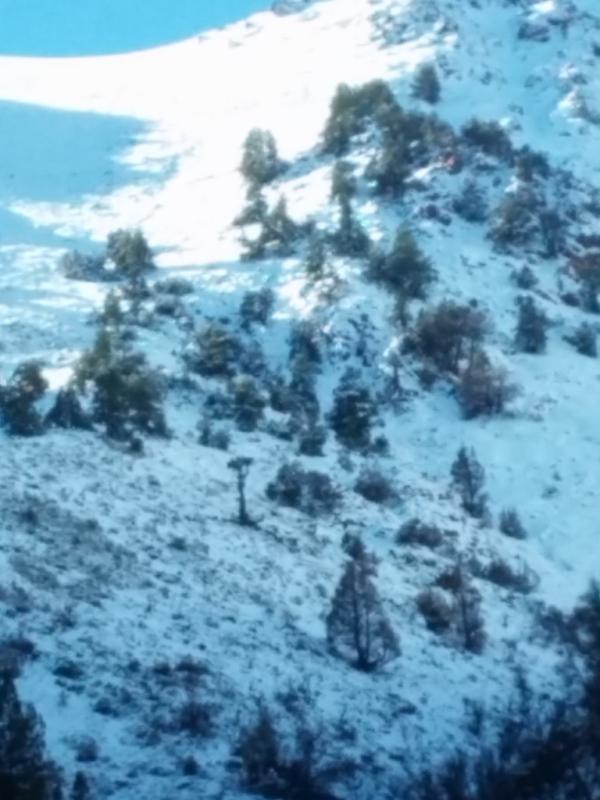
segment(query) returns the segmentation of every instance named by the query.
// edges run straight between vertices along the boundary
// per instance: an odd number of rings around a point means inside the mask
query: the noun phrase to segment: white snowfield
[[[552,690],[561,653],[543,639],[535,616],[544,603],[568,610],[600,569],[599,360],[580,357],[562,337],[590,316],[560,301],[565,259],[543,260],[535,253],[495,253],[482,227],[454,217],[446,227],[420,213],[432,195],[447,210],[460,178],[433,167],[419,176],[426,187],[403,202],[376,205],[366,193],[358,199],[361,218],[374,237],[388,240],[400,221],[408,219],[439,274],[431,299],[477,300],[495,323],[488,350],[521,389],[504,417],[466,421],[442,382],[429,393],[420,389],[413,364],[400,373],[408,398],[400,412],[382,411],[381,429],[389,438],[392,453],[379,464],[392,478],[402,502],[391,508],[369,504],[352,490],[364,459],[340,460],[341,449],[330,435],[323,458],[304,459],[306,467],[328,473],[345,492],[340,511],[317,520],[268,502],[264,488],[295,446],[263,433],[234,432],[229,454],[197,444],[204,388],[172,391],[166,407],[172,440],[147,440],[145,457],[131,458],[96,434],[54,431],[27,441],[0,434],[0,593],[6,634],[21,633],[36,642],[40,656],[25,668],[20,687],[46,720],[49,750],[69,774],[83,767],[102,797],[151,800],[242,797],[228,759],[241,722],[251,717],[261,696],[280,711],[287,693],[308,687],[314,719],[346,733],[345,755],[373,759],[357,798],[385,798],[406,754],[431,741],[443,745],[462,727],[467,706],[480,702],[492,713],[505,707],[519,664],[538,691]],[[600,183],[600,12],[594,0],[475,4],[454,0],[324,0],[295,15],[259,14],[244,22],[167,47],[119,56],[63,59],[0,58],[0,373],[5,377],[25,358],[41,358],[53,390],[68,381],[73,363],[94,338],[93,314],[102,304],[106,286],[69,281],[58,271],[58,258],[68,247],[95,252],[115,228],[141,227],[154,248],[161,274],[191,279],[196,293],[185,300],[190,317],[198,327],[205,317],[234,317],[244,291],[267,286],[277,294],[274,318],[256,335],[271,363],[287,365],[289,324],[312,314],[322,324],[325,359],[318,384],[324,412],[329,411],[332,387],[354,361],[373,388],[382,388],[388,374],[386,356],[400,334],[383,291],[360,278],[360,264],[339,260],[340,298],[327,307],[307,288],[299,258],[240,263],[239,230],[231,226],[245,199],[238,167],[243,139],[252,127],[271,129],[290,168],[269,195],[285,194],[292,217],[333,224],[328,199],[332,160],[318,154],[318,143],[336,85],[385,78],[404,105],[427,110],[411,97],[411,79],[418,64],[434,60],[442,80],[442,99],[434,111],[457,128],[473,116],[503,122],[515,142],[546,153],[553,168],[573,172],[573,183],[551,183],[561,208],[579,208]],[[398,546],[394,534],[413,515],[452,531],[463,554],[527,563],[541,579],[532,595],[516,595],[479,580],[489,644],[481,656],[455,650],[426,629],[414,599],[451,560],[444,552]],[[340,543],[346,531],[359,532],[380,558],[378,586],[402,646],[402,655],[377,675],[362,675],[328,653],[323,622],[345,558]],[[530,535],[524,542],[508,539],[494,527],[481,530],[465,517],[449,485],[450,466],[461,444],[474,447],[485,469],[492,513],[515,506]],[[546,355],[514,353],[515,289],[509,274],[527,263],[538,275],[537,299],[552,321]],[[214,733],[205,740],[170,731],[168,722],[189,695],[180,676],[166,679],[156,664],[174,664],[189,656],[207,665],[195,696],[215,705]],[[151,362],[175,377],[185,372],[181,354],[191,335],[173,321],[157,320],[137,335]],[[227,461],[237,453],[255,457],[247,492],[258,529],[235,526],[235,486]],[[502,168],[482,179],[497,201],[509,186],[510,174]],[[97,740],[98,760],[77,763],[85,736]],[[82,667],[76,680],[54,674],[66,659]],[[598,218],[581,212],[580,232],[599,233]],[[184,778],[180,760],[194,754],[200,775]],[[353,357],[361,324],[366,344],[366,366]],[[541,32],[534,38],[518,38],[523,22]]]

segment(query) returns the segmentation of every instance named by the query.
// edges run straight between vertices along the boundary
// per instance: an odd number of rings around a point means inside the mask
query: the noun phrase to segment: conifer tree
[[[425,64],[418,67],[412,87],[413,96],[423,100],[428,103],[435,104],[439,101],[441,89],[440,82],[437,73],[433,64]]]
[[[468,450],[463,446],[459,451],[451,469],[453,484],[461,498],[462,506],[466,513],[477,519],[484,519],[487,515],[487,496],[483,490],[485,479],[485,472],[483,467],[479,462],[473,449]]]
[[[546,348],[548,320],[543,310],[536,305],[532,297],[527,297],[518,298],[518,317],[515,335],[515,343],[522,352],[534,354],[539,354],[544,352]]]
[[[374,582],[377,572],[375,561],[360,542],[352,551],[352,557],[347,561],[341,578],[335,592],[326,622],[327,628],[327,641],[333,653],[349,661],[356,669],[367,672],[374,671],[399,655],[400,650],[397,637],[385,613]]]
[[[43,429],[42,419],[36,408],[36,404],[43,396],[48,386],[47,382],[42,373],[40,364],[36,361],[28,361],[23,363],[16,369],[8,382],[5,386],[0,386],[0,417],[10,433],[19,436],[33,436],[41,433]]]
[[[243,147],[243,155],[240,170],[251,188],[258,188],[271,182],[281,172],[283,165],[278,155],[276,142],[271,132],[255,128],[251,130],[245,140]]]
[[[376,411],[375,405],[368,386],[359,381],[359,375],[355,370],[349,369],[342,377],[339,384],[334,393],[334,404],[329,416],[330,423],[338,440],[345,446],[352,449],[363,450],[369,446],[371,438],[371,430]]]

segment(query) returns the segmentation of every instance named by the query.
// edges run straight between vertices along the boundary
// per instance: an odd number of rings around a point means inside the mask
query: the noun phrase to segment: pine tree
[[[326,261],[326,252],[324,238],[316,232],[313,232],[309,239],[306,254],[304,260],[304,270],[306,275],[309,280],[317,281],[324,277]]]
[[[27,361],[17,367],[6,386],[0,387],[0,417],[10,433],[19,436],[31,436],[40,434],[43,430],[43,424],[42,419],[36,408],[36,403],[43,397],[48,385],[42,373],[40,363],[36,361]]]
[[[242,162],[240,166],[240,170],[250,187],[261,187],[271,182],[282,171],[283,165],[278,155],[276,142],[271,132],[255,128],[250,131],[244,142]]]
[[[337,230],[333,235],[333,242],[336,250],[339,255],[355,258],[359,258],[367,256],[369,252],[371,244],[368,236],[361,224],[355,217],[350,199],[339,198],[339,225]]]
[[[330,197],[331,200],[337,200],[340,202],[349,202],[356,193],[357,185],[356,180],[353,174],[353,166],[347,161],[338,159],[335,164],[333,170]]]
[[[333,653],[349,661],[356,669],[367,672],[374,671],[399,655],[400,650],[398,640],[385,614],[374,582],[377,572],[374,558],[368,553],[360,542],[353,550],[353,555],[346,563],[343,573],[334,595],[331,608],[326,620],[327,630],[327,641]]]
[[[146,239],[140,229],[130,230],[121,229],[109,234],[107,245],[107,257],[114,263],[117,273],[134,281],[139,279],[145,271],[154,268],[152,252]]]
[[[487,515],[487,496],[483,491],[485,480],[485,472],[483,467],[479,462],[473,449],[468,451],[463,445],[459,451],[451,469],[453,484],[461,498],[462,506],[466,513],[477,519],[484,519]]]
[[[439,101],[441,89],[440,82],[437,73],[433,64],[425,64],[420,66],[417,70],[412,88],[412,95],[431,104],[435,104]]]
[[[55,764],[47,759],[45,755],[43,723],[32,707],[23,705],[20,700],[12,676],[5,673],[0,679],[0,799],[5,800],[58,800],[62,797],[60,776]]]
[[[544,352],[546,348],[548,321],[544,311],[537,306],[532,297],[520,297],[518,301],[518,317],[515,335],[515,345],[524,353],[539,354]]]
[[[375,405],[368,387],[360,382],[358,373],[350,368],[343,376],[335,391],[333,407],[329,416],[329,420],[338,440],[345,446],[352,449],[364,450],[370,445],[371,429],[376,411]]]
[[[469,582],[463,568],[459,566],[460,579],[456,591],[456,613],[455,626],[463,647],[467,650],[474,653],[481,653],[484,647],[486,638],[483,619],[481,611],[481,598],[478,592]]]

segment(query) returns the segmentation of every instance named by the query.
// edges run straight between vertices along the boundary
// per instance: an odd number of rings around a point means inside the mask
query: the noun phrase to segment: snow
[[[314,714],[332,725],[342,717],[357,731],[351,754],[372,753],[376,767],[392,775],[399,755],[420,741],[445,745],[461,726],[466,703],[483,702],[492,712],[504,708],[516,665],[525,665],[537,691],[553,691],[560,654],[536,633],[535,614],[541,602],[569,610],[600,566],[598,539],[598,361],[577,356],[562,337],[587,316],[560,302],[558,280],[564,262],[495,252],[481,227],[454,218],[447,228],[422,217],[418,192],[406,206],[360,198],[360,214],[374,237],[388,242],[401,219],[409,219],[440,275],[431,298],[476,299],[494,322],[489,351],[521,389],[508,416],[465,422],[443,383],[424,393],[411,366],[401,376],[409,397],[398,414],[387,410],[380,421],[392,448],[380,465],[391,475],[402,501],[392,508],[372,506],[351,490],[363,459],[353,456],[351,471],[331,438],[322,459],[303,459],[306,467],[326,473],[345,490],[342,509],[317,521],[267,502],[264,488],[282,462],[295,456],[289,444],[264,434],[234,432],[230,454],[200,447],[197,432],[205,381],[195,390],[172,392],[166,411],[175,436],[167,442],[148,440],[145,457],[133,458],[92,433],[52,432],[31,441],[2,436],[0,523],[6,630],[33,638],[41,654],[24,672],[20,688],[46,718],[50,751],[72,775],[76,767],[74,739],[90,735],[99,742],[100,761],[85,766],[102,791],[122,800],[169,797],[175,776],[180,797],[237,797],[237,786],[225,766],[240,723],[262,694],[272,701],[291,688],[310,684]],[[244,291],[269,286],[277,295],[273,321],[255,334],[271,364],[285,366],[290,324],[314,315],[322,326],[326,360],[317,383],[323,407],[329,409],[332,389],[353,357],[361,314],[369,315],[363,373],[375,391],[383,387],[398,333],[389,298],[361,278],[358,264],[339,262],[338,302],[327,307],[306,284],[298,258],[241,263],[238,231],[231,224],[243,203],[244,189],[238,170],[242,140],[253,126],[271,129],[290,168],[271,194],[285,193],[292,216],[332,224],[328,200],[331,163],[315,151],[335,86],[387,79],[403,104],[415,106],[409,91],[416,66],[435,59],[444,85],[438,113],[457,128],[473,116],[503,121],[517,145],[528,144],[575,177],[567,189],[559,180],[549,188],[561,206],[579,204],[599,178],[598,126],[573,114],[573,94],[582,91],[589,109],[600,109],[600,85],[591,46],[600,24],[593,3],[581,1],[565,35],[555,23],[564,3],[535,3],[529,9],[550,26],[547,42],[517,39],[523,15],[515,4],[468,5],[452,1],[323,0],[294,15],[259,14],[224,29],[152,49],[98,57],[0,57],[0,372],[6,377],[25,357],[42,359],[53,390],[65,383],[80,352],[94,340],[93,320],[107,287],[66,280],[57,259],[67,248],[95,251],[116,228],[141,226],[151,242],[161,274],[189,278],[195,288],[185,307],[192,321],[234,316]],[[521,598],[478,580],[490,640],[484,656],[455,651],[426,630],[413,599],[451,559],[443,554],[398,548],[393,539],[401,523],[415,514],[452,530],[462,552],[526,561],[541,578],[535,593]],[[362,676],[331,657],[324,643],[324,614],[344,559],[340,542],[346,531],[360,532],[381,560],[378,585],[401,641],[402,657],[379,676]],[[462,443],[475,448],[486,470],[492,508],[516,507],[531,537],[518,543],[466,520],[449,488],[449,467]],[[165,731],[150,737],[157,716],[169,716],[186,695],[180,684],[161,685],[151,667],[190,656],[200,659],[210,669],[197,691],[218,705],[217,735],[199,743]],[[509,274],[529,259],[540,281],[535,295],[553,321],[546,356],[514,353],[515,291]],[[153,364],[178,377],[189,332],[166,320],[138,335]],[[233,453],[255,458],[248,489],[259,529],[241,529],[233,523],[236,497],[228,461]],[[428,192],[446,202],[458,180],[439,167],[419,174]],[[85,678],[73,685],[52,674],[60,657],[83,664]],[[477,176],[496,200],[512,183],[508,169]],[[92,711],[99,698],[118,698],[125,687],[131,695],[116,718]],[[383,41],[373,16],[390,12],[399,22],[397,40]],[[179,759],[194,752],[202,766],[198,779],[180,779]],[[40,502],[40,525],[31,531],[19,513]],[[20,613],[11,590],[25,588],[31,610]],[[597,230],[597,220],[581,215],[581,229]]]

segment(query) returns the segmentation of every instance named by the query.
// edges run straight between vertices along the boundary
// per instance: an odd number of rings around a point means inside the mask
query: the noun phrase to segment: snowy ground
[[[25,672],[21,686],[46,719],[52,754],[71,771],[78,737],[91,734],[98,742],[101,758],[88,766],[100,789],[121,800],[170,798],[175,774],[181,798],[236,796],[234,780],[224,768],[239,720],[261,694],[271,698],[309,682],[316,714],[330,723],[343,718],[357,731],[352,753],[372,753],[376,767],[388,775],[409,741],[444,740],[457,729],[469,701],[502,708],[517,664],[525,664],[537,688],[552,687],[559,655],[534,632],[533,613],[541,601],[568,609],[600,567],[598,540],[598,361],[578,357],[562,338],[584,315],[558,301],[558,261],[531,262],[540,279],[539,295],[553,323],[546,356],[529,356],[512,352],[515,289],[508,276],[524,260],[494,253],[481,228],[456,220],[448,228],[420,218],[417,205],[372,210],[365,202],[364,220],[383,235],[402,218],[410,216],[441,277],[433,297],[477,298],[496,323],[491,345],[522,390],[509,417],[466,422],[445,390],[420,395],[399,414],[384,417],[393,453],[383,462],[401,492],[402,504],[391,509],[372,507],[350,490],[356,476],[340,466],[338,447],[330,440],[325,458],[308,461],[347,489],[340,514],[318,522],[268,504],[263,491],[290,447],[264,434],[234,434],[231,451],[256,457],[249,493],[262,528],[242,532],[232,522],[234,494],[226,454],[196,445],[200,397],[176,398],[168,409],[174,440],[148,443],[146,457],[134,460],[91,434],[52,433],[31,442],[4,438],[0,489],[2,588],[9,631],[19,630],[37,642],[41,657]],[[280,181],[293,216],[326,215],[330,162],[315,159],[315,150],[336,84],[388,79],[402,103],[411,104],[410,84],[416,64],[435,58],[444,82],[439,114],[457,127],[473,115],[504,121],[516,144],[530,144],[589,184],[599,184],[599,127],[575,115],[578,95],[600,112],[600,89],[594,43],[600,39],[600,19],[591,0],[577,0],[577,14],[564,35],[559,24],[567,4],[552,2],[473,6],[446,0],[326,0],[290,17],[263,13],[220,31],[157,49],[109,57],[72,59],[0,58],[0,370],[6,375],[24,357],[40,357],[57,385],[95,333],[89,317],[102,301],[103,288],[65,280],[56,264],[64,248],[95,249],[114,228],[141,226],[155,249],[162,272],[192,279],[196,291],[188,309],[193,318],[234,313],[245,289],[271,286],[277,293],[276,315],[260,341],[270,358],[284,360],[289,324],[312,309],[297,260],[239,264],[240,247],[230,222],[242,206],[244,189],[237,169],[243,137],[254,125],[271,129],[293,170]],[[536,593],[522,598],[481,583],[490,642],[484,656],[466,655],[447,647],[426,630],[414,607],[414,596],[433,578],[446,557],[397,548],[393,537],[402,521],[417,513],[454,531],[462,551],[525,560],[541,577]],[[402,658],[379,677],[357,675],[326,653],[323,618],[342,563],[341,538],[346,530],[359,530],[381,559],[379,586],[402,641]],[[450,463],[461,443],[475,447],[486,469],[493,512],[514,505],[531,534],[528,542],[511,542],[493,529],[480,532],[465,521],[448,489]],[[151,738],[156,718],[168,715],[187,694],[177,682],[164,686],[152,666],[190,656],[201,660],[210,670],[196,690],[219,704],[217,735],[198,743],[167,733]],[[345,292],[338,306],[317,311],[330,332],[330,353],[352,346],[349,320],[372,314],[368,376],[378,382],[385,351],[394,336],[385,299],[345,266]],[[142,334],[154,362],[178,373],[185,334],[164,325]],[[527,17],[549,29],[546,42],[517,39],[519,25]],[[325,406],[342,365],[333,356],[320,379]],[[199,778],[181,780],[178,760],[194,752],[202,768]],[[82,665],[83,676],[71,682],[52,673],[63,658]],[[45,500],[34,531],[23,521],[22,510]],[[383,42],[372,20],[394,12]],[[384,797],[383,778],[374,778],[364,797]],[[102,700],[112,700],[119,713],[92,710]],[[445,191],[444,177],[432,177],[431,190]]]

